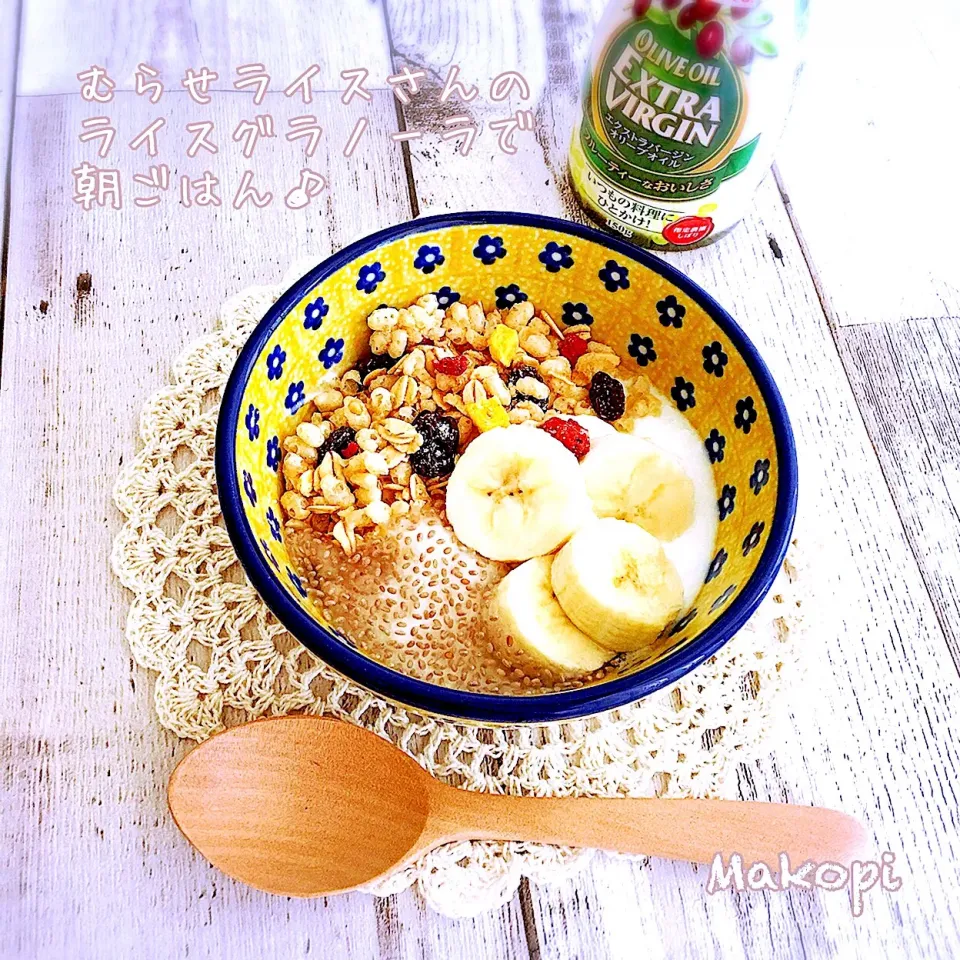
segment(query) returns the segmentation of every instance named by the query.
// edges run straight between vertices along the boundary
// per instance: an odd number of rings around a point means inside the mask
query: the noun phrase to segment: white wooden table
[[[151,678],[132,664],[122,634],[127,601],[107,562],[118,517],[109,500],[116,467],[134,450],[136,414],[183,346],[210,327],[222,298],[249,283],[274,282],[297,255],[325,256],[354,237],[417,214],[484,207],[580,216],[565,179],[565,154],[582,66],[601,0],[382,0],[171,3],[160,0],[3,0],[0,4],[0,169],[3,173],[3,362],[0,386],[0,748],[3,789],[0,870],[0,958],[186,957],[467,958],[949,957],[960,954],[960,837],[957,789],[960,747],[960,299],[955,200],[919,188],[946,184],[955,162],[946,134],[960,87],[953,61],[959,16],[948,0],[929,0],[920,19],[890,0],[877,0],[868,19],[844,5],[817,4],[805,84],[777,162],[740,229],[710,248],[669,257],[727,306],[761,347],[785,393],[801,446],[801,517],[818,518],[829,540],[822,556],[828,624],[811,639],[811,673],[786,746],[738,771],[742,797],[837,805],[869,822],[879,850],[895,851],[904,887],[896,894],[871,893],[862,919],[852,919],[843,894],[703,894],[705,872],[685,864],[598,860],[589,872],[559,887],[524,886],[500,912],[459,923],[430,914],[412,892],[380,901],[359,894],[307,902],[270,898],[222,877],[186,846],[164,809],[164,781],[187,746],[160,729],[151,710]],[[109,114],[118,130],[110,161],[129,178],[150,163],[125,145],[152,118],[164,115],[174,194],[180,173],[216,169],[226,195],[220,209],[134,208],[85,214],[71,199],[70,168],[95,150],[76,141],[82,118]],[[497,152],[489,131],[464,159],[438,137],[437,89],[452,62],[483,88],[503,69],[520,69],[531,82],[537,128],[512,159]],[[296,183],[301,149],[282,140],[287,116],[315,112],[325,130],[311,166],[331,180],[320,208],[233,211],[229,199],[247,165],[279,196]],[[270,110],[281,137],[263,142],[249,165],[228,137],[239,118]],[[264,62],[275,79],[261,111],[232,87],[234,66]],[[216,157],[184,160],[184,123],[214,118],[222,149]],[[113,104],[84,103],[75,74],[93,63],[106,65],[118,86]],[[210,107],[193,105],[177,82],[185,69],[204,65],[222,74]],[[426,94],[402,108],[383,79],[404,64],[428,70]],[[168,87],[156,109],[131,90],[139,62],[159,68]],[[368,67],[373,102],[341,105],[341,69]],[[309,109],[282,96],[282,88],[313,62],[321,66]],[[339,155],[361,113],[372,125],[350,160]],[[922,64],[928,96],[902,78],[896,64]],[[482,123],[507,112],[484,97],[469,108]],[[938,132],[937,151],[907,142],[924,128]],[[428,133],[402,146],[388,134],[403,127]],[[901,227],[885,220],[884,196],[892,196]]]

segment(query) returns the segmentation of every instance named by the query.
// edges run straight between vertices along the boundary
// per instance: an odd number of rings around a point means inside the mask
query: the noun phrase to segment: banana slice
[[[690,527],[694,519],[694,484],[672,457],[647,440],[627,434],[618,434],[596,440],[581,464],[589,496],[597,517],[611,517],[637,524],[664,542],[674,540]]]
[[[552,552],[569,538],[576,529],[591,516],[590,503],[578,461],[561,443],[543,431],[519,425],[489,430],[472,441],[457,463],[447,484],[446,513],[454,531],[461,542],[489,559],[504,561],[520,561]]]
[[[551,587],[551,570],[554,560],[552,556],[541,556],[527,561],[507,574],[498,585],[490,605],[486,627],[487,638],[503,661],[534,675],[570,676],[598,670],[610,657],[610,652],[600,647],[572,623],[558,602]]]
[[[600,645],[610,651],[632,651],[651,647],[666,626],[676,618],[683,604],[683,586],[679,575],[656,538],[637,525],[613,518],[605,518],[586,526],[577,532],[555,557],[551,573],[552,588],[563,610],[576,626]]]

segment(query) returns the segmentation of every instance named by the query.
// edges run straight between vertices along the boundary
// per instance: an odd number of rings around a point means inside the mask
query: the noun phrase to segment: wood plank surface
[[[131,4],[117,0],[24,0],[23,38],[19,72],[19,94],[78,94],[80,86],[75,75],[95,63],[107,69],[118,90],[133,90],[137,64],[146,63],[159,71],[167,90],[179,89],[185,69],[206,66],[220,74],[212,89],[232,91],[236,66],[260,62],[272,76],[271,90],[282,90],[313,63],[321,67],[314,79],[315,89],[339,90],[345,86],[340,71],[365,66],[371,73],[370,87],[384,87],[389,61],[383,14],[378,3],[367,0],[350,0],[333,8],[298,0],[270,3],[241,0],[195,3],[184,0],[139,0]]]
[[[89,109],[78,97],[20,98],[14,156],[7,313],[0,411],[19,427],[0,436],[0,569],[6,586],[0,599],[0,723],[3,767],[16,777],[3,799],[2,914],[16,920],[0,925],[0,956],[95,958],[111,943],[119,956],[242,956],[243,950],[294,956],[322,946],[327,955],[380,956],[379,921],[372,898],[358,895],[324,901],[285,902],[243,887],[218,874],[190,850],[166,813],[164,784],[186,745],[158,727],[153,710],[151,677],[133,665],[123,634],[128,599],[106,562],[119,520],[109,500],[116,469],[134,450],[139,409],[148,395],[167,382],[173,360],[191,340],[211,329],[220,301],[246,284],[276,282],[295,257],[312,252],[319,260],[345,241],[379,227],[386,208],[398,219],[408,215],[401,169],[379,150],[359,151],[351,161],[318,153],[317,167],[339,171],[345,183],[321,210],[291,213],[281,206],[250,214],[226,206],[164,214],[163,207],[84,213],[71,202],[70,166],[85,148],[63,144]],[[352,126],[351,108],[328,109],[327,145],[346,138]],[[285,144],[268,167],[280,185],[300,167],[296,152]],[[236,187],[244,161],[237,151],[225,150],[214,159],[224,181]],[[125,93],[111,110],[118,127],[140,120],[141,99]],[[236,97],[224,97],[209,105],[218,127],[229,126],[244,109]],[[193,117],[186,96],[161,100],[174,125]],[[126,175],[143,164],[124,147],[115,158]],[[393,105],[380,93],[373,108],[385,124],[393,118]],[[381,199],[380,207],[348,201],[351,189]]]
[[[21,0],[7,0],[0,9],[0,338],[2,334],[4,275],[6,259],[7,211],[9,179],[8,173],[14,118],[17,60],[21,7]]]
[[[907,8],[893,0],[877,0],[867,6],[853,3],[813,4],[806,48],[807,62],[777,161],[800,227],[807,240],[829,318],[842,325],[960,317],[960,235],[955,227],[960,219],[960,192],[950,186],[952,158],[960,144],[954,127],[944,122],[944,104],[958,101],[960,87],[953,48],[960,33],[960,7],[951,0],[932,0]],[[913,83],[890,83],[891,73],[916,77]]]
[[[210,326],[218,302],[245,284],[276,282],[294,257],[322,257],[356,236],[419,212],[491,207],[579,216],[565,178],[565,153],[582,65],[602,0],[386,1],[350,0],[331,17],[306,4],[140,3],[134,18],[125,3],[26,0],[20,93],[17,109],[0,423],[0,643],[0,760],[5,776],[0,802],[0,957],[177,957],[472,958],[798,957],[949,956],[960,951],[957,886],[960,687],[947,643],[957,643],[956,506],[960,501],[956,423],[956,326],[935,323],[842,329],[835,340],[829,325],[957,315],[949,274],[901,274],[889,258],[880,262],[888,297],[870,290],[868,258],[847,247],[852,273],[823,225],[833,208],[818,197],[821,158],[796,141],[780,164],[806,246],[802,249],[775,182],[766,180],[743,227],[712,247],[668,258],[717,295],[760,347],[785,393],[801,448],[801,533],[820,539],[818,629],[811,631],[807,678],[789,712],[789,736],[771,757],[739,769],[742,797],[830,804],[865,818],[879,850],[894,850],[905,884],[898,894],[869,893],[864,917],[853,921],[841,894],[703,894],[704,872],[688,865],[597,857],[588,874],[558,886],[528,885],[502,910],[465,922],[437,917],[412,891],[380,901],[360,894],[306,902],[267,897],[224,878],[190,851],[167,817],[162,787],[185,747],[155,723],[150,678],[132,664],[122,635],[127,599],[106,565],[117,518],[109,501],[116,466],[134,450],[136,416],[145,396],[164,383],[178,350]],[[247,164],[226,133],[254,111],[247,94],[216,98],[203,112],[217,123],[220,155],[188,162],[178,136],[199,111],[183,93],[168,93],[156,108],[126,92],[104,111],[79,99],[74,74],[91,60],[109,65],[123,89],[142,59],[173,73],[204,63],[221,69],[260,59],[278,79],[318,61],[325,87],[340,89],[339,69],[362,64],[377,78],[390,69],[389,35],[395,67],[425,65],[431,81],[402,117],[431,134],[403,148],[388,141],[398,119],[391,94],[345,108],[332,92],[313,105],[325,130],[314,166],[332,181],[318,209],[235,212],[228,205],[244,168],[254,168],[259,183],[280,194],[302,166],[296,145],[266,140]],[[70,201],[70,167],[95,153],[75,140],[82,117],[111,114],[119,131],[109,162],[128,178],[149,164],[125,143],[155,115],[168,119],[172,177],[215,167],[223,183],[224,207],[170,213],[176,190],[158,208],[84,213]],[[501,155],[488,129],[465,159],[435,136],[451,109],[430,105],[453,62],[483,93],[468,109],[483,124],[521,104],[489,104],[484,84],[501,69],[521,69],[530,81],[537,130],[518,137],[518,156]],[[358,115],[367,112],[372,127],[350,161],[340,153]],[[305,110],[274,92],[268,106],[280,122]],[[872,141],[868,122],[859,147],[896,153],[889,129]],[[944,66],[927,31],[931,62]]]
[[[924,320],[885,324],[867,324],[841,328],[836,336],[854,389],[913,552],[934,602],[955,663],[960,669],[960,319]]]
[[[759,346],[783,389],[801,442],[801,531],[822,538],[826,546],[820,586],[826,614],[810,655],[812,695],[793,717],[798,739],[776,751],[777,762],[744,768],[744,794],[838,806],[867,820],[876,830],[880,849],[893,849],[909,869],[913,890],[871,902],[870,924],[858,923],[836,897],[775,894],[705,898],[703,871],[684,865],[657,864],[650,868],[598,860],[589,878],[530,892],[543,957],[635,957],[637,929],[650,936],[663,956],[791,956],[868,956],[882,944],[896,944],[904,955],[918,955],[959,941],[960,901],[952,896],[945,911],[932,908],[939,872],[950,869],[957,855],[954,797],[925,788],[949,780],[960,764],[960,745],[949,720],[958,716],[957,679],[944,637],[861,420],[810,272],[773,178],[767,178],[746,221],[735,233],[707,249],[667,256],[728,306]],[[542,38],[528,34],[527,45],[543,42],[550,73],[546,94],[535,103],[539,124],[535,143],[524,143],[522,169],[507,161],[489,142],[465,159],[439,145],[417,141],[410,145],[414,181],[422,212],[471,207],[511,208],[522,195],[524,208],[582,219],[563,177],[567,133],[573,121],[577,85],[596,5],[546,3]],[[399,58],[443,75],[447,64],[469,56],[467,35],[460,49],[439,48],[414,29],[406,36],[396,23],[417,24],[418,15],[394,16],[396,6],[425,12],[424,4],[390,0],[392,41]],[[409,123],[438,126],[442,108],[414,104],[404,110]],[[489,11],[509,36],[522,15],[501,5]],[[484,36],[494,28],[477,23],[473,9],[470,36]],[[890,760],[882,780],[871,758],[879,756]],[[467,16],[457,7],[449,17],[462,26]],[[487,107],[470,107],[478,116],[490,116]]]

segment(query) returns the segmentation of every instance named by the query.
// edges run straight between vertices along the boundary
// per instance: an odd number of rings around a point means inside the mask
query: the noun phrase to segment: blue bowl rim
[[[315,267],[280,296],[264,316],[243,347],[224,390],[216,434],[215,469],[221,507],[228,533],[247,576],[278,619],[300,642],[328,664],[363,687],[384,698],[420,710],[462,720],[500,724],[543,723],[582,717],[632,703],[683,677],[713,655],[746,623],[774,582],[788,548],[796,513],[798,478],[795,441],[783,400],[767,365],[739,325],[709,294],[671,265],[621,239],[571,221],[536,214],[480,211],[428,216],[389,227],[350,244]],[[348,263],[397,238],[463,225],[480,227],[525,226],[546,229],[594,242],[659,274],[699,304],[730,339],[751,370],[770,413],[778,459],[778,496],[771,528],[758,567],[728,608],[695,639],[641,672],[573,690],[533,695],[502,695],[465,692],[409,677],[369,658],[314,621],[290,598],[275,572],[261,556],[257,541],[247,522],[236,470],[235,439],[245,385],[265,344],[282,321],[310,290]]]

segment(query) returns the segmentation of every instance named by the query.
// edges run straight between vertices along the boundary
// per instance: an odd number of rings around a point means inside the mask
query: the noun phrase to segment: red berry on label
[[[698,6],[695,1],[682,8],[677,18],[677,26],[682,30],[690,29],[698,18]]]
[[[634,0],[633,9],[634,16],[638,18],[643,18],[647,13],[651,6],[652,0]]]
[[[665,10],[670,10],[674,9],[679,6],[682,0],[662,0],[662,5]]]
[[[738,37],[734,42],[731,48],[731,59],[733,63],[739,66],[747,66],[752,60],[755,53],[753,46],[745,37]]]
[[[434,368],[436,372],[447,375],[457,377],[463,374],[466,370],[468,366],[468,361],[466,357],[461,355],[450,357],[445,357],[436,361]]]
[[[724,40],[724,29],[721,23],[713,21],[706,24],[699,32],[696,39],[696,46],[699,54],[705,58],[713,58],[722,51]]]
[[[560,355],[568,360],[571,366],[574,366],[579,358],[587,352],[587,342],[583,339],[575,334],[567,334],[559,343],[558,348]]]
[[[580,460],[590,451],[590,439],[589,434],[580,424],[573,420],[569,420],[553,417],[541,424],[541,428],[560,442]]]

